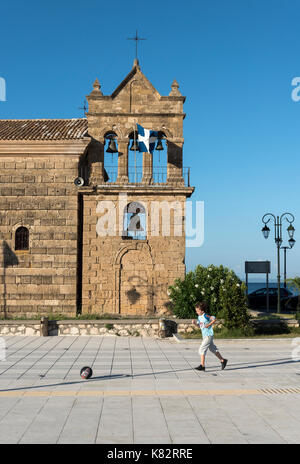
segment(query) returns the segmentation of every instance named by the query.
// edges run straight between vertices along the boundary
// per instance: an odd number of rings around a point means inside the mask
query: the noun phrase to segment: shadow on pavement
[[[83,380],[68,382],[64,382],[52,384],[42,385],[37,385],[25,387],[16,388],[0,389],[0,392],[18,391],[27,390],[37,389],[49,387],[80,384],[85,383],[89,383],[94,381],[115,379],[126,378],[132,378],[157,375],[163,374],[180,372],[189,371],[195,371],[193,367],[185,369],[173,370],[135,374],[125,374],[107,375],[103,376],[93,377],[87,380]],[[259,367],[273,366],[296,363],[300,361],[291,360],[290,358],[284,358],[278,362],[272,362],[278,360],[261,361],[265,364],[258,364],[250,365],[251,363],[236,363],[231,366],[228,362],[228,367],[226,367],[226,371],[232,371],[244,369],[261,368]],[[220,372],[220,368],[218,369],[210,369],[205,372],[207,373]],[[234,367],[239,366],[241,367]]]
[[[0,392],[19,391],[24,390],[28,390],[41,388],[50,387],[69,385],[73,385],[83,383],[89,383],[95,381],[104,380],[108,380],[118,378],[134,378],[142,376],[146,376],[162,374],[178,372],[189,371],[193,370],[193,368],[187,368],[189,369],[173,370],[163,371],[157,372],[153,372],[138,374],[124,374],[110,375],[94,377],[86,380],[82,380],[69,382],[64,382],[52,384],[42,385],[37,385],[25,387],[6,389],[0,389]]]
[[[265,363],[263,364],[259,364],[255,363],[254,365],[249,365],[254,363],[247,363],[246,367],[245,365],[240,367],[233,367],[235,366],[239,366],[242,364],[246,364],[244,363],[236,363],[231,365],[230,366],[229,361],[227,366],[226,367],[226,371],[231,371],[245,369],[257,368],[261,367],[274,366],[285,364],[288,364],[300,362],[300,361],[292,360],[290,358],[287,358],[288,360],[281,359],[280,362],[271,362],[274,360],[268,361],[261,361]]]

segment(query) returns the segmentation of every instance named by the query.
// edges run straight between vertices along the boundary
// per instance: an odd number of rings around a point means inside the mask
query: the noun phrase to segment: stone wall
[[[67,128],[48,133],[49,120],[19,122],[12,133],[7,128],[0,140],[0,314],[23,317],[60,313],[75,317],[76,311],[86,313],[106,313],[126,315],[154,315],[168,314],[168,288],[178,277],[183,278],[185,273],[185,201],[195,189],[185,186],[182,174],[184,101],[175,80],[168,96],[161,96],[142,72],[136,59],[133,68],[111,95],[103,95],[98,80],[94,84],[94,88],[87,98],[89,105],[86,119],[70,122],[74,132],[71,137]],[[170,231],[163,230],[160,219],[157,232],[150,234],[148,227],[146,240],[124,240],[118,231],[114,235],[100,236],[96,229],[99,216],[97,209],[99,202],[111,201],[122,221],[123,211],[119,209],[119,197],[120,193],[127,193],[129,203],[134,201],[144,203],[147,211],[147,225],[154,226],[151,202],[170,204],[177,202],[180,206],[180,218],[170,213]],[[156,130],[167,139],[166,174],[165,182],[154,184],[153,173],[153,155],[141,152],[139,162],[145,169],[140,183],[129,183],[128,168],[130,138],[137,122],[146,128]],[[108,182],[105,173],[105,139],[110,133],[117,137],[118,151],[118,172],[116,182]],[[14,240],[16,230],[21,225],[29,230],[29,250],[16,251]],[[84,178],[84,186],[79,188],[74,185],[74,180],[78,175]],[[161,218],[169,212],[165,205]],[[31,127],[29,132],[23,131],[26,125]],[[174,230],[183,227],[180,235]]]
[[[176,278],[184,278],[185,272],[185,243],[184,220],[185,196],[177,194],[176,200],[180,208],[181,236],[175,235],[176,216],[173,209],[170,213],[170,234],[163,234],[161,217],[164,213],[160,212],[159,229],[156,236],[151,233],[151,201],[175,201],[173,196],[160,193],[158,189],[153,192],[149,191],[126,195],[126,204],[120,200],[118,195],[111,190],[111,194],[84,195],[83,275],[82,313],[105,313],[137,316],[154,314],[159,315],[168,314],[168,308],[169,298],[167,294],[168,287],[173,284]],[[147,222],[146,240],[132,240],[124,239],[119,234],[119,221],[123,221],[123,210],[130,201],[140,201],[145,208]],[[97,212],[97,205],[109,199],[115,209],[116,227],[116,236],[98,236],[97,222],[103,220],[103,213]]]
[[[105,133],[112,131],[118,136],[118,183],[128,182],[128,136],[134,130],[137,122],[144,127],[164,132],[168,140],[168,159],[167,163],[168,173],[168,183],[182,183],[182,161],[183,133],[183,120],[185,116],[183,109],[185,97],[181,95],[177,81],[171,85],[171,91],[168,96],[161,96],[141,71],[138,61],[135,60],[133,68],[111,95],[103,95],[98,80],[95,81],[92,92],[87,97],[89,108],[87,115],[89,127],[89,133],[99,144],[99,156],[92,169],[92,176],[97,183],[96,178],[98,174],[98,184],[103,182],[103,170],[105,162],[105,155],[103,151],[103,141]],[[144,164],[149,163],[149,154],[143,153]]]
[[[182,174],[183,142],[183,120],[185,116],[183,109],[185,98],[179,91],[177,81],[173,82],[169,96],[161,96],[142,72],[136,59],[133,68],[111,95],[103,95],[99,81],[94,82],[94,88],[87,98],[89,105],[87,116],[90,135],[93,139],[88,158],[90,177],[89,181],[90,191],[82,189],[84,206],[83,235],[83,264],[82,313],[105,313],[142,316],[168,314],[169,299],[167,293],[168,287],[173,284],[176,278],[185,278],[185,201],[193,192],[193,188],[185,187]],[[167,140],[166,166],[167,170],[166,180],[161,184],[155,184],[153,178],[153,167],[155,155],[150,153],[138,153],[139,165],[143,165],[143,175],[140,183],[129,183],[129,153],[130,138],[138,123],[143,127],[162,132]],[[122,238],[122,226],[124,208],[131,202],[140,202],[146,211],[146,240],[130,240]],[[118,145],[118,174],[115,182],[105,182],[104,169],[106,165],[105,138],[109,133],[113,133]],[[115,227],[115,233],[99,236],[98,224],[106,213],[98,207],[106,201],[112,205],[110,209],[115,217],[115,223],[107,216],[108,226]],[[161,219],[167,217],[171,206],[170,220],[164,221],[164,225],[170,226],[170,230],[164,230]],[[179,204],[179,217],[174,214],[173,203]],[[153,230],[155,216],[158,211],[160,218],[157,222],[157,229]],[[119,199],[125,194],[128,200]],[[163,212],[158,210],[163,202]],[[154,201],[157,206],[152,209]],[[180,235],[177,231],[181,227]]]
[[[154,337],[159,338],[170,337],[174,334],[190,334],[196,329],[191,320],[169,319],[155,319],[117,320],[113,319],[111,320],[77,320],[49,321],[46,331],[43,330],[43,323],[34,320],[30,321],[26,320],[22,321],[0,321],[0,336],[13,335],[41,336],[46,333],[50,336],[82,336],[86,335],[101,336],[131,336]],[[260,324],[264,329],[278,326],[278,319],[266,321],[255,321]],[[285,322],[288,327],[299,327],[299,321],[294,319],[286,319]],[[223,324],[219,320],[218,325]],[[162,325],[163,321],[164,327]]]
[[[135,320],[119,321],[113,320],[93,321],[89,320],[71,321],[66,320],[62,321],[48,321],[48,336],[79,336],[83,335],[106,336],[110,336],[114,335],[121,336],[136,336],[157,337],[161,337],[159,321],[155,320]],[[42,324],[38,321],[27,321],[0,321],[0,336],[15,335],[42,336]]]
[[[41,336],[41,325],[39,321],[31,321],[25,320],[23,321],[0,321],[0,336],[16,335],[35,336]]]
[[[55,313],[57,311],[72,315],[76,314],[77,250],[78,191],[74,184],[74,178],[78,176],[78,163],[79,155],[60,155],[6,156],[1,153],[0,159],[0,309],[2,314],[17,316]],[[29,229],[29,250],[15,250],[15,232],[20,225]]]
[[[81,335],[110,336],[114,335],[121,336],[136,336],[159,337],[159,324],[157,320],[141,321],[122,321],[108,320],[101,323],[93,321],[81,321],[75,324],[71,322],[66,321],[55,324],[49,324],[49,335]]]

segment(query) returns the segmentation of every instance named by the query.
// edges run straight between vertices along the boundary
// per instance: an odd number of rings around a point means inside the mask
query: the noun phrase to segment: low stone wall
[[[132,336],[155,337],[159,336],[159,320],[146,320],[148,321],[134,320],[130,321],[126,320],[105,320],[101,321],[81,320],[79,321],[49,321],[48,330],[49,335],[55,335],[72,336],[81,335],[110,336],[114,335],[119,336]]]
[[[39,321],[31,321],[27,320],[21,321],[10,321],[0,320],[0,336],[3,335],[52,336],[72,336],[81,335],[110,336],[114,335],[121,336],[163,337],[172,335],[171,331],[162,330],[161,323],[157,318],[153,320],[85,320]]]
[[[196,330],[200,328],[196,326],[195,326],[190,319],[185,319],[183,320],[176,320],[177,329],[176,333],[183,334],[188,334],[194,332],[194,330]],[[214,326],[215,327],[220,327],[222,326],[222,322],[217,320]]]
[[[83,335],[106,336],[136,336],[162,338],[167,337],[171,337],[174,333],[185,334],[192,333],[196,328],[189,319],[185,320],[172,318],[173,319],[125,320],[73,320],[51,321],[44,319],[40,321],[34,320],[13,321],[5,320],[0,320],[0,335],[54,336],[78,336]],[[266,328],[275,326],[284,323],[289,327],[299,327],[299,321],[294,319],[276,319],[272,320],[252,321],[253,324]],[[222,326],[222,321],[218,321],[216,325]]]
[[[0,320],[0,335],[16,335],[37,336],[41,336],[41,325],[40,321],[34,320],[30,321],[28,320],[20,321]]]

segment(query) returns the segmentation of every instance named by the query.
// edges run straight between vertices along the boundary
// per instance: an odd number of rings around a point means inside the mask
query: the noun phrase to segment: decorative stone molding
[[[58,155],[60,154],[65,156],[77,154],[83,154],[86,150],[91,140],[90,136],[80,140],[67,140],[65,141],[61,140],[57,141],[47,140],[43,141],[39,140],[35,141],[27,140],[0,141],[0,155],[4,155],[6,157],[12,155],[20,155],[30,157],[37,155],[38,156],[45,154],[50,155]]]
[[[114,303],[115,313],[118,314],[120,313],[120,301],[121,279],[122,259],[126,253],[130,251],[135,250],[139,251],[145,255],[150,261],[149,269],[151,277],[149,284],[153,286],[153,277],[152,273],[154,266],[153,259],[150,246],[147,241],[141,240],[133,240],[125,243],[127,244],[121,248],[117,254],[115,259],[114,268],[115,272],[114,273],[114,296]],[[152,303],[153,306],[153,300]]]

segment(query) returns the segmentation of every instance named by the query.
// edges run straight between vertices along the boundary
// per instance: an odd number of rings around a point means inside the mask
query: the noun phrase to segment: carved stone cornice
[[[87,116],[91,116],[112,117],[127,117],[125,118],[132,117],[149,117],[162,118],[169,117],[167,118],[177,117],[181,117],[184,119],[186,115],[186,113],[172,113],[168,112],[164,113],[141,113],[139,112],[129,113],[113,112],[115,113],[109,112],[89,112],[88,111]]]
[[[153,196],[162,195],[182,195],[188,198],[194,193],[195,187],[188,187],[166,184],[163,186],[155,184],[150,185],[136,184],[110,184],[101,185],[85,187],[79,187],[77,191],[81,193],[94,194],[114,194],[125,193],[129,195],[155,195]]]
[[[86,150],[91,140],[90,136],[83,139],[77,140],[61,140],[57,141],[51,140],[16,140],[0,141],[0,156],[21,155],[25,156],[40,155],[68,155],[83,154]]]

